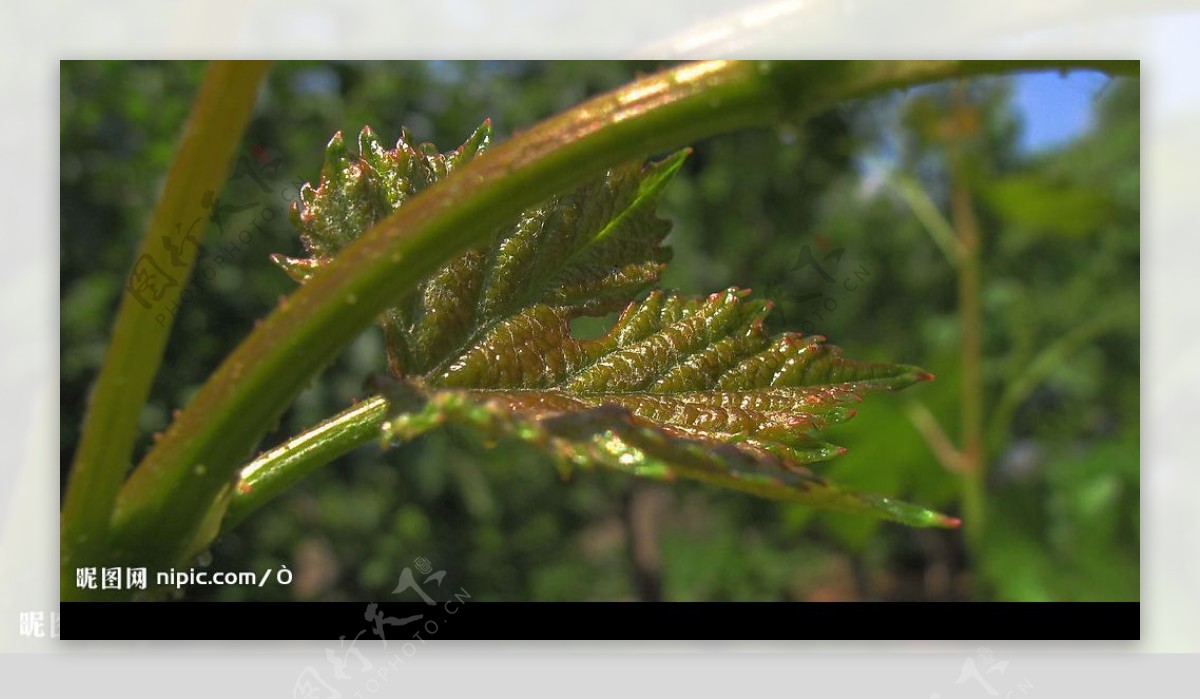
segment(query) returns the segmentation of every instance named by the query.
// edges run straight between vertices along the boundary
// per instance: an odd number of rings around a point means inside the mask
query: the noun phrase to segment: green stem
[[[989,442],[993,447],[1005,443],[1004,436],[1010,428],[1016,409],[1026,397],[1054,371],[1063,365],[1074,353],[1097,337],[1123,322],[1133,321],[1132,328],[1136,329],[1139,310],[1136,304],[1115,306],[1075,327],[1044,348],[1006,388],[996,408],[988,429]]]
[[[264,453],[242,469],[221,528],[222,532],[235,527],[257,510],[299,480],[316,469],[351,451],[380,437],[380,426],[387,414],[388,402],[381,396],[373,396]]]
[[[964,529],[969,546],[977,553],[986,525],[985,473],[986,461],[983,449],[983,415],[981,267],[981,234],[971,195],[964,133],[957,133],[951,144],[951,220],[958,235],[958,291],[961,334],[961,390],[962,446],[960,451],[963,483],[963,511]],[[965,83],[956,85],[953,118],[959,124],[970,123],[969,112],[973,109],[966,96]]]
[[[132,287],[122,296],[103,366],[92,391],[68,483],[61,518],[61,581],[64,600],[74,596],[74,567],[104,565],[104,544],[119,489],[131,464],[140,413],[161,360],[182,291],[188,284],[208,215],[201,203],[206,191],[219,189],[233,160],[235,149],[252,111],[257,91],[268,64],[263,62],[215,62],[209,67],[185,126],[176,155],[150,223],[139,245],[134,271],[164,281],[158,271],[164,271],[175,283],[162,285],[159,299],[153,289]]]
[[[946,219],[922,186],[913,178],[897,175],[893,180],[893,187],[901,197],[929,235],[955,269],[959,267],[963,252],[953,227]]]
[[[926,442],[931,451],[943,467],[950,473],[960,476],[964,473],[963,457],[931,411],[923,403],[913,400],[906,405],[906,412],[910,420]]]
[[[613,165],[732,130],[797,117],[882,90],[959,76],[1038,68],[1084,66],[1136,73],[1137,63],[872,62],[707,62],[680,66],[642,79],[549,119],[490,151],[409,202],[374,227],[278,306],[217,369],[137,469],[118,496],[113,558],[171,564],[193,548],[239,466],[300,390],[377,316],[457,252],[481,240],[520,211]]]

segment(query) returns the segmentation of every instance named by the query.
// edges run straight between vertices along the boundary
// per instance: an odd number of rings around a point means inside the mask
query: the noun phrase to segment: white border
[[[1032,695],[1173,696],[1186,683],[1197,694],[1194,653],[1200,650],[1200,515],[1195,503],[1200,490],[1194,435],[1200,422],[1200,322],[1200,235],[1195,163],[1200,161],[1200,13],[1189,3],[1161,0],[1014,0],[989,4],[947,0],[782,0],[771,2],[700,0],[676,4],[615,0],[600,3],[510,2],[372,2],[352,11],[303,0],[268,2],[222,0],[200,4],[17,2],[0,8],[0,160],[0,327],[0,443],[7,453],[0,485],[0,650],[36,653],[28,658],[0,658],[6,691],[35,695],[290,695],[297,673],[323,658],[323,645],[169,644],[101,645],[17,638],[16,611],[55,608],[57,535],[57,284],[57,60],[64,58],[128,57],[579,58],[666,57],[918,58],[1119,57],[1143,60],[1143,571],[1143,642],[1122,644],[729,644],[537,644],[431,643],[382,694],[517,694],[528,697],[633,691],[644,694],[970,696],[988,693],[954,681],[981,645],[1035,682]],[[1191,652],[1187,657],[1131,654],[1149,651]]]

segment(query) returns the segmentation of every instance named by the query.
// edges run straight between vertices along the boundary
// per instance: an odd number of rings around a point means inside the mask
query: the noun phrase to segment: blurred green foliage
[[[954,438],[960,427],[959,329],[955,269],[897,189],[900,181],[915,183],[943,213],[949,206],[948,146],[963,148],[983,239],[984,365],[988,518],[980,545],[967,550],[961,533],[911,529],[686,485],[660,485],[606,472],[581,473],[564,483],[543,457],[515,443],[484,447],[449,429],[390,452],[365,447],[310,477],[215,545],[209,567],[256,571],[286,563],[297,576],[290,588],[195,588],[188,599],[366,600],[389,596],[401,570],[422,556],[479,600],[580,600],[661,598],[669,600],[1134,600],[1138,599],[1139,483],[1139,102],[1136,82],[1113,80],[1096,100],[1093,127],[1068,145],[1028,155],[1016,147],[1021,125],[1010,98],[1010,79],[970,82],[967,92],[976,119],[965,130],[948,118],[948,88],[937,87],[845,106],[802,124],[742,132],[700,143],[663,202],[676,255],[664,285],[696,294],[741,284],[776,299],[775,327],[824,334],[856,357],[919,364],[939,380],[878,400],[828,438],[853,449],[821,470],[847,484],[959,513],[962,479],[942,466],[909,418],[918,403]],[[206,232],[205,249],[228,262],[191,281],[192,296],[179,310],[162,370],[141,419],[140,453],[259,318],[295,286],[267,257],[303,252],[284,214],[298,182],[317,179],[324,144],[336,130],[352,135],[368,122],[385,141],[406,125],[418,139],[450,148],[490,116],[499,139],[657,65],[611,62],[297,63],[273,66],[242,147],[248,163],[278,167],[229,181],[216,202],[223,215]],[[195,63],[64,63],[61,72],[61,466],[69,466],[90,384],[98,371],[117,302],[204,67]],[[303,393],[262,446],[270,447],[367,395],[363,380],[385,368],[382,337],[372,328]]]

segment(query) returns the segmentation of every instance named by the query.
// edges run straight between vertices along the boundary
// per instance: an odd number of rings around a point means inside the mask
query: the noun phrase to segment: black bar
[[[370,610],[367,603],[206,603],[190,602],[142,603],[68,602],[61,603],[61,638],[87,640],[324,640],[380,638],[377,629],[389,640],[421,638],[492,640],[698,640],[1136,640],[1140,638],[1140,603],[747,603],[501,603],[461,599],[427,605],[422,602],[384,602]]]

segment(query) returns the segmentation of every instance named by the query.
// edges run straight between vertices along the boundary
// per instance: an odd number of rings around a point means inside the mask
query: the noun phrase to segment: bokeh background
[[[389,595],[402,568],[423,556],[479,600],[1126,600],[1138,599],[1139,477],[1139,104],[1137,83],[1085,73],[969,81],[850,104],[808,121],[702,141],[665,197],[662,214],[676,223],[670,241],[677,254],[664,285],[699,294],[739,284],[777,299],[774,327],[821,333],[856,357],[920,364],[939,379],[874,401],[828,437],[851,451],[820,470],[849,485],[972,516],[964,532],[917,530],[682,484],[667,486],[602,472],[581,473],[564,483],[542,457],[515,446],[491,451],[452,431],[385,453],[368,446],[318,472],[217,544],[202,563],[219,570],[260,570],[286,563],[298,577],[290,588],[195,588],[190,599],[362,600]],[[253,163],[278,163],[261,177],[233,179],[218,196],[224,214],[205,231],[205,248],[217,253],[243,229],[255,232],[232,266],[192,283],[193,295],[182,307],[142,424],[143,450],[218,363],[293,284],[266,256],[301,251],[284,214],[295,182],[315,180],[328,136],[369,124],[386,140],[402,126],[448,150],[490,115],[499,138],[658,65],[646,62],[276,63],[268,77],[241,151]],[[119,295],[203,70],[202,63],[64,63],[61,68],[61,466],[67,469],[76,443],[86,392],[97,372]],[[381,334],[372,329],[304,393],[263,446],[271,446],[364,396],[363,381],[385,367]],[[979,428],[980,455],[973,468],[958,457],[973,424]],[[973,238],[980,274],[974,280],[957,250]]]

